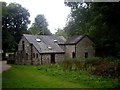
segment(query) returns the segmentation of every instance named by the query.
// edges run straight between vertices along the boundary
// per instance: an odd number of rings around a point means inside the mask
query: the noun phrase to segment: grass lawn
[[[2,88],[115,88],[116,86],[116,89],[119,85],[117,81],[107,78],[100,77],[89,75],[87,72],[83,71],[76,72],[74,71],[63,71],[63,69],[58,65],[52,65],[46,66],[48,65],[42,66],[37,66],[19,65],[12,65],[12,68],[10,70],[3,72],[2,78],[3,80],[2,84]]]

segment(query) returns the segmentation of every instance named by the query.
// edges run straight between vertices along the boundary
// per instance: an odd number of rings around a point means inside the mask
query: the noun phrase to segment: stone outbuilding
[[[91,39],[87,35],[81,36],[74,36],[70,38],[66,41],[66,39],[62,36],[58,36],[42,35],[35,35],[23,34],[23,35],[18,45],[18,51],[16,52],[16,56],[15,63],[18,64],[38,65],[45,64],[51,64],[58,63],[65,59],[65,57],[78,58],[82,57],[83,58],[91,57],[95,56],[95,53],[94,44]]]
[[[64,37],[60,36],[56,36],[42,35],[33,35],[23,34],[22,39],[20,41],[18,46],[18,50],[16,54],[16,64],[30,64],[35,65],[46,64],[53,63],[51,64],[57,63],[62,60],[63,60],[65,56],[64,45],[65,41],[66,41]]]
[[[65,48],[66,56],[68,56],[72,58],[86,58],[95,56],[95,50],[94,45],[95,47],[94,43],[88,35],[80,36],[76,36],[78,35],[74,36],[73,36],[67,40],[65,44]]]

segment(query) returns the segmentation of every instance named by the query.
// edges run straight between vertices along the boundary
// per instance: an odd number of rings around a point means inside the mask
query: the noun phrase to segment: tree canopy
[[[68,36],[66,32],[65,34],[65,31],[59,28],[58,28],[56,33],[55,34],[55,35],[60,36],[62,36],[66,38],[67,40]]]
[[[16,51],[17,49],[17,45],[23,33],[27,33],[27,26],[30,22],[29,18],[30,16],[30,14],[27,9],[23,7],[19,4],[15,3],[10,3],[8,6],[6,2],[2,2],[2,50],[3,48],[4,52],[9,51]]]
[[[37,15],[35,18],[35,21],[32,25],[28,30],[31,34],[36,35],[34,34],[45,35],[50,35],[51,33],[49,29],[48,28],[48,23],[46,19],[45,20],[45,16],[40,14],[41,15]]]
[[[68,22],[64,30],[68,35],[68,36],[77,35],[75,34],[80,35],[86,34],[93,38],[93,39],[96,45],[95,47],[96,49],[96,54],[100,56],[120,56],[120,29],[120,22],[119,24],[120,16],[120,2],[118,3],[99,3],[85,3],[71,2],[67,2],[64,4],[70,7],[71,7],[71,11],[70,16],[68,20]]]

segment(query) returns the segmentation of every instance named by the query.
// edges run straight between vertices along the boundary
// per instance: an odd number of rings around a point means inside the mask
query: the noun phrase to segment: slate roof
[[[76,35],[74,36],[73,36],[67,40],[65,44],[75,44],[79,42],[81,40],[86,36],[88,35]]]
[[[63,49],[60,48],[59,44],[64,44],[66,40],[65,39],[65,38],[61,36],[57,36],[43,35],[35,35],[23,34],[23,36],[27,39],[29,43],[33,44],[33,45],[39,52],[40,53],[64,53]],[[38,42],[35,40],[39,38],[41,41],[42,42]],[[54,42],[54,40],[57,40],[57,43]],[[47,47],[51,47],[52,49],[51,50]]]

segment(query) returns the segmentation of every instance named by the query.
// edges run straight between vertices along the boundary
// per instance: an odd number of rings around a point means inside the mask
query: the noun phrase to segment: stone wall
[[[88,57],[92,57],[95,56],[95,51],[94,44],[87,36],[81,40],[76,46],[76,57],[86,58],[85,57],[85,53],[87,52],[88,53]]]
[[[41,59],[42,63],[43,64],[51,64],[51,54],[43,54],[41,55],[42,57],[42,61]],[[55,63],[58,63],[62,61],[63,59],[64,61],[65,55],[66,54],[55,54]]]
[[[39,59],[41,59],[41,55],[40,54],[33,45],[32,50],[32,64],[35,65],[40,65],[41,64],[41,60]]]
[[[62,62],[65,58],[65,54],[55,54],[55,62],[58,63]]]
[[[34,46],[33,45],[31,46],[29,42],[24,38],[26,37],[22,37],[22,38],[19,43],[18,48],[18,50],[16,54],[16,61],[15,59],[16,62],[14,63],[19,64],[24,64],[31,65],[29,64],[36,65],[40,65],[41,63],[41,59],[40,61],[41,56]],[[22,42],[24,41],[24,51],[23,48],[23,44],[22,46],[23,43]]]
[[[16,64],[31,64],[31,47],[29,43],[25,38],[26,37],[22,37],[22,38],[19,43],[18,46],[18,53],[17,51],[16,55],[17,53]],[[24,51],[23,48],[23,40],[24,42]]]
[[[95,51],[94,44],[87,36],[85,37],[79,42],[75,45],[76,44],[72,45],[66,45],[65,52],[65,56],[68,57],[73,58],[73,52],[75,52],[76,59],[77,58],[85,58],[85,53],[88,53],[88,57],[92,57],[95,56]]]
[[[21,51],[17,51],[16,53],[15,64],[25,64],[24,60],[25,54],[25,52]]]
[[[44,54],[40,55],[43,57],[41,59],[42,63],[43,64],[50,64],[51,62],[51,54]]]
[[[66,45],[65,54],[66,57],[68,57],[72,58],[72,52],[75,52],[75,45]]]

